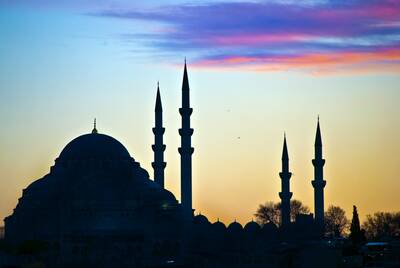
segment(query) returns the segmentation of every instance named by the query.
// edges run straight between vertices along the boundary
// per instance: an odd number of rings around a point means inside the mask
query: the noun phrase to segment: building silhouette
[[[154,145],[152,145],[152,149],[154,153],[154,162],[152,162],[152,166],[154,170],[154,181],[159,184],[164,189],[164,170],[166,166],[166,162],[164,160],[164,152],[167,146],[163,142],[163,137],[165,130],[163,126],[163,114],[161,98],[160,94],[159,83],[157,86],[157,92],[155,108],[155,127],[152,129],[154,134]]]
[[[262,226],[252,220],[243,226],[235,220],[227,226],[218,220],[211,224],[205,215],[194,215],[192,204],[192,156],[194,149],[191,142],[193,131],[189,122],[193,110],[190,106],[188,73],[185,60],[182,87],[182,106],[179,110],[183,124],[179,130],[181,141],[179,151],[181,162],[181,203],[177,201],[173,194],[166,189],[164,183],[164,171],[166,164],[164,157],[165,145],[163,139],[164,132],[160,89],[158,84],[155,107],[154,143],[152,147],[154,158],[152,165],[154,172],[153,180],[119,141],[98,131],[95,120],[92,133],[82,135],[69,142],[62,151],[47,175],[35,181],[24,189],[16,207],[11,215],[5,218],[5,240],[14,245],[20,245],[28,241],[45,241],[48,246],[43,258],[50,267],[270,267],[290,267],[297,253],[280,242],[318,239],[322,237],[321,229],[315,228],[323,224],[324,205],[323,191],[324,185],[321,133],[318,121],[315,145],[315,158],[312,162],[316,171],[312,182],[315,192],[315,219],[311,215],[298,215],[295,222],[291,222],[290,213],[290,177],[288,148],[285,135],[283,143],[281,181],[281,227],[270,222]]]
[[[179,134],[181,137],[181,146],[178,150],[181,157],[181,202],[182,208],[184,212],[185,217],[189,218],[193,216],[192,199],[192,156],[194,149],[191,145],[191,137],[193,133],[193,129],[190,124],[190,117],[193,111],[190,107],[190,92],[188,76],[187,71],[186,61],[185,59],[182,87],[182,106],[179,110],[181,117],[181,127],[179,130]]]
[[[323,159],[322,154],[322,141],[320,128],[319,117],[318,119],[317,128],[315,142],[315,156],[312,162],[314,169],[314,180],[312,181],[312,185],[314,189],[314,198],[315,218],[316,222],[322,227],[324,223],[324,188],[326,185],[326,181],[324,180],[323,169],[325,163],[325,159]]]
[[[282,154],[282,170],[279,174],[279,175],[281,179],[281,191],[279,194],[279,196],[281,200],[281,222],[282,226],[288,226],[290,223],[290,200],[293,194],[290,190],[290,179],[292,175],[292,174],[289,170],[289,159],[286,138],[286,134],[284,137],[283,151]]]

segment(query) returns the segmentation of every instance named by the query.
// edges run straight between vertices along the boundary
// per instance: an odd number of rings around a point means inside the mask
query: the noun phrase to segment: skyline
[[[0,214],[2,218],[10,214],[22,190],[32,181],[44,175],[67,142],[80,135],[91,131],[93,117],[98,118],[98,132],[113,136],[124,144],[132,156],[152,175],[153,114],[157,85],[159,79],[164,112],[166,159],[166,188],[180,198],[178,142],[179,106],[183,59],[187,55],[191,95],[193,137],[193,207],[213,220],[219,218],[225,222],[232,222],[235,218],[242,223],[250,221],[260,203],[279,200],[280,180],[279,176],[283,137],[286,131],[291,170],[294,174],[291,183],[293,198],[301,200],[313,211],[312,172],[313,143],[315,137],[316,117],[320,114],[326,173],[325,207],[332,204],[344,207],[349,217],[353,203],[358,206],[361,217],[379,210],[394,211],[400,200],[396,193],[400,183],[397,179],[399,172],[400,126],[400,109],[397,104],[400,99],[398,65],[398,38],[394,42],[394,55],[389,55],[393,68],[344,73],[339,70],[316,75],[306,67],[285,68],[272,72],[255,70],[246,65],[200,64],[196,43],[189,49],[180,51],[143,46],[142,42],[122,40],[121,35],[141,27],[148,30],[146,21],[132,25],[130,19],[122,20],[93,14],[92,6],[78,11],[72,7],[21,7],[9,6],[6,1],[0,1],[0,32],[5,41],[0,44],[3,59],[0,63],[0,121],[3,126],[0,136],[0,167],[3,172],[0,188],[4,189],[0,198]],[[234,167],[234,171],[225,169],[220,166]],[[158,6],[156,2],[150,2],[150,7]],[[397,32],[399,27],[393,24],[393,31]],[[395,5],[395,1],[384,1]]]

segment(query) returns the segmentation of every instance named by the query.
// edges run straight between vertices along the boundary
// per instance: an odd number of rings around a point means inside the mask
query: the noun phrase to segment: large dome
[[[149,179],[149,174],[130,155],[124,146],[118,141],[110,136],[96,133],[94,128],[93,133],[80,136],[68,143],[56,160],[56,164],[50,169],[50,173],[32,183],[24,190],[12,215],[6,218],[7,234],[14,241],[50,239],[58,241],[59,237],[70,236],[95,236],[102,237],[111,233],[129,237],[139,234],[153,235],[153,227],[157,232],[165,230],[164,222],[176,225],[180,220],[180,208],[173,194]],[[26,222],[35,223],[27,227]],[[62,215],[62,223],[59,216]]]
[[[69,142],[66,146],[62,151],[58,159],[62,161],[77,160],[126,160],[131,159],[130,155],[126,148],[117,140],[109,136],[102,134],[95,133],[91,133],[80,136]]]

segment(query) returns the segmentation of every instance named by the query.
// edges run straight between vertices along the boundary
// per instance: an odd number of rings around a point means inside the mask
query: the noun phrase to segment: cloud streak
[[[96,15],[125,19],[138,20],[151,23],[158,23],[159,27],[154,32],[139,34],[125,34],[124,38],[144,41],[148,45],[171,56],[186,54],[194,60],[194,65],[201,67],[224,68],[242,67],[252,70],[304,70],[316,73],[368,71],[399,72],[400,36],[400,0],[354,0],[344,1],[332,0],[321,2],[279,2],[275,1],[247,2],[206,3],[199,5],[171,5],[149,10],[108,10]]]

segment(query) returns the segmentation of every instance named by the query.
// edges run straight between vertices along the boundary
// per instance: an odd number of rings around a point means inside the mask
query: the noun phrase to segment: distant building
[[[43,241],[47,243],[49,264],[70,267],[82,265],[86,267],[184,267],[236,267],[268,267],[279,262],[282,252],[274,250],[281,247],[280,240],[291,241],[299,239],[319,238],[314,229],[315,222],[312,215],[298,215],[296,223],[290,222],[290,199],[292,195],[289,185],[290,176],[288,151],[285,136],[282,160],[282,191],[278,194],[282,200],[282,228],[271,223],[261,226],[252,221],[243,226],[236,221],[226,226],[220,221],[212,223],[202,214],[194,216],[192,204],[192,155],[194,151],[191,142],[193,131],[190,124],[191,109],[189,98],[189,81],[185,62],[182,89],[182,106],[179,110],[182,120],[182,125],[178,132],[181,137],[181,145],[178,151],[181,158],[181,204],[165,187],[164,171],[166,164],[164,157],[165,146],[163,140],[164,129],[163,124],[161,95],[158,87],[155,109],[154,143],[152,147],[154,158],[152,165],[154,172],[154,180],[150,180],[148,172],[142,168],[119,141],[98,131],[95,123],[91,133],[82,135],[69,142],[62,151],[47,175],[35,181],[24,190],[12,215],[5,218],[5,240],[12,244],[16,245],[29,241]],[[315,177],[313,184],[315,191],[315,212],[317,223],[323,222],[323,188],[325,184],[322,171],[323,164],[319,125],[318,121],[316,145],[316,156],[313,162],[315,169]]]

